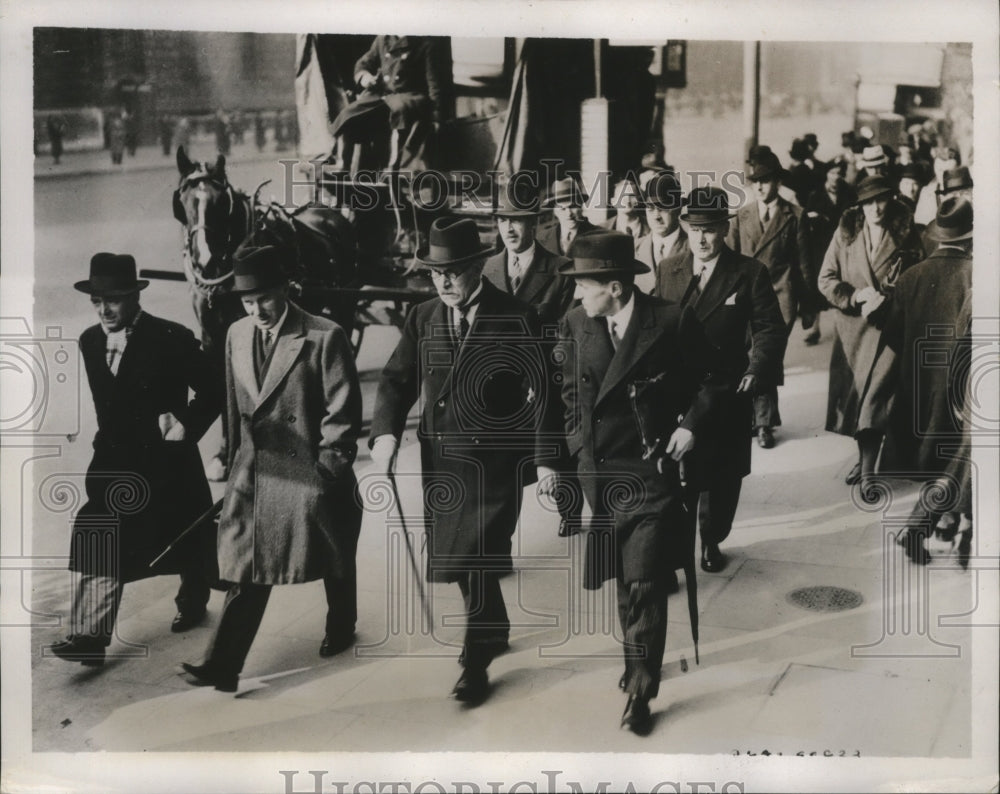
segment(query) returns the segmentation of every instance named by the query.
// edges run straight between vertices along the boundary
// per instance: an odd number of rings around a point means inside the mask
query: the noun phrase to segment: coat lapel
[[[253,362],[253,337],[255,325],[249,320],[245,322],[239,321],[231,325],[231,364],[234,378],[250,396],[252,403],[257,404],[259,390],[257,385]]]
[[[297,358],[304,344],[304,319],[301,312],[293,304],[289,304],[288,315],[276,341],[273,350],[269,367],[256,402],[257,408],[264,403],[285,377]]]
[[[790,220],[793,214],[786,202],[779,198],[777,201],[774,215],[770,218],[766,228],[762,228],[762,233],[755,246],[753,255],[756,256],[780,231]],[[760,226],[759,213],[756,214],[758,227]]]
[[[693,255],[689,250],[685,256],[672,261],[671,265],[659,275],[664,279],[664,288],[659,296],[663,299],[678,303],[682,303],[693,275]]]
[[[709,280],[701,294],[694,303],[695,312],[699,320],[703,321],[717,310],[732,293],[735,285],[739,278],[738,270],[733,267],[734,251],[724,246]]]
[[[523,280],[518,290],[515,294],[518,298],[530,304],[534,303],[536,298],[546,289],[553,276],[551,272],[551,259],[543,254],[541,247],[536,243],[534,254],[527,275]]]
[[[634,294],[636,303],[631,320],[624,336],[609,365],[595,402],[597,404],[624,379],[659,336],[660,330],[656,326],[652,310],[647,297],[636,290]]]
[[[483,276],[499,289],[505,292],[509,292],[508,288],[506,268],[507,252],[505,248],[504,250],[487,259],[483,271]]]

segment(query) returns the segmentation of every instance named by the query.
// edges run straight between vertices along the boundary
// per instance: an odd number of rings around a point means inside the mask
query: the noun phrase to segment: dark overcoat
[[[802,263],[809,261],[807,230],[802,221],[802,210],[780,197],[775,202],[775,210],[766,227],[762,225],[756,200],[739,209],[731,224],[727,242],[734,251],[751,257],[766,265],[786,326],[790,329],[797,315],[799,302],[804,292]]]
[[[852,436],[862,430],[885,431],[895,391],[895,353],[884,345],[882,329],[886,308],[865,318],[851,300],[856,290],[869,286],[890,297],[900,273],[920,258],[919,240],[913,228],[912,215],[901,203],[892,200],[886,208],[886,227],[874,258],[870,260],[863,231],[864,219],[861,207],[854,207],[845,212],[825,257],[818,280],[819,290],[835,309],[834,323],[836,335],[831,358],[826,430]]]
[[[420,416],[417,434],[420,443],[429,581],[457,581],[462,573],[481,570],[508,571],[512,569],[511,549],[524,487],[535,481],[536,437],[547,414],[548,390],[544,346],[539,344],[539,323],[534,309],[483,279],[477,312],[464,342],[458,347],[451,329],[448,307],[437,297],[413,307],[405,320],[401,339],[382,372],[372,422],[371,439],[388,434],[400,439],[411,407],[420,400]]]
[[[504,250],[487,259],[482,275],[501,291],[512,294],[535,309],[542,325],[555,325],[573,304],[575,285],[572,278],[560,274],[557,269],[570,260],[552,252],[536,241],[532,260],[526,275],[520,283],[516,292],[512,291],[507,272],[508,251]]]
[[[85,478],[87,501],[75,517],[71,541],[70,570],[113,577],[126,582],[157,574],[180,572],[182,555],[202,555],[210,581],[214,562],[211,532],[193,536],[154,568],[148,566],[189,524],[211,507],[212,498],[196,443],[220,413],[221,395],[209,361],[189,328],[142,312],[136,320],[115,376],[106,364],[106,335],[99,324],[86,329],[80,337],[80,347],[95,407],[98,429],[93,442],[94,453]],[[185,427],[185,441],[163,441],[158,419],[161,413],[172,413]]]
[[[666,570],[690,565],[694,554],[694,514],[683,509],[688,496],[682,487],[678,465],[668,458],[661,474],[654,460],[643,460],[643,445],[629,397],[630,384],[655,380],[657,409],[651,413],[655,425],[648,434],[666,440],[679,425],[694,433],[696,447],[708,429],[720,386],[704,369],[711,357],[710,346],[693,312],[636,291],[634,313],[617,350],[612,349],[605,318],[589,318],[582,306],[569,311],[562,324],[559,343],[562,347],[564,421],[569,453],[576,460],[578,474],[597,518],[589,528],[584,585],[594,590],[619,571],[625,582],[662,579]],[[610,524],[599,519],[609,515]]]
[[[810,194],[804,206],[804,222],[807,228],[809,257],[803,262],[804,292],[800,299],[800,310],[804,313],[813,313],[829,308],[826,300],[819,291],[817,282],[822,263],[844,211],[854,203],[856,198],[853,189],[842,179],[837,182],[834,200],[822,185]]]
[[[656,295],[656,283],[660,265],[668,259],[678,256],[682,256],[690,250],[687,235],[683,228],[679,228],[677,236],[672,246],[665,256],[659,259],[655,258],[653,237],[651,232],[636,240],[636,259],[650,267],[650,274],[639,274],[636,278],[636,284],[645,292]]]
[[[955,456],[954,449],[962,443],[962,426],[955,412],[965,384],[952,382],[953,369],[950,365],[959,356],[960,342],[970,319],[969,315],[973,257],[957,249],[944,247],[902,274],[897,282],[885,329],[886,343],[896,352],[898,371],[896,396],[893,404],[883,456],[882,470],[908,474],[916,478],[934,477],[945,471]]]
[[[710,278],[701,294],[692,289],[693,256],[690,252],[664,261],[660,267],[656,294],[663,299],[692,308],[712,345],[717,349],[716,375],[724,381],[725,386],[719,398],[718,417],[695,458],[708,469],[702,479],[707,481],[707,475],[744,477],[750,473],[752,398],[749,393],[737,393],[736,388],[745,375],[753,375],[762,386],[780,383],[783,357],[787,341],[783,318],[766,267],[759,262],[724,246]]]
[[[355,64],[354,74],[364,71],[381,75],[383,87],[382,98],[389,107],[393,128],[405,128],[417,120],[428,119],[437,122],[449,121],[454,115],[454,93],[450,44],[446,37],[436,37],[378,35],[369,49]]]
[[[227,415],[230,449],[230,471],[219,526],[218,549],[220,576],[226,582],[272,585],[305,582],[346,573],[354,556],[362,518],[353,467],[361,425],[361,391],[348,337],[338,324],[291,305],[275,343],[262,385],[258,388],[253,359],[255,325],[252,318],[244,318],[231,325],[226,342]]]

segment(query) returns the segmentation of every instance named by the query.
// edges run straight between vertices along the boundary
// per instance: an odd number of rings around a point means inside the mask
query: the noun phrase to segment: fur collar
[[[884,227],[898,248],[913,233],[913,214],[903,203],[896,199],[892,199],[887,205],[884,222]],[[840,221],[839,231],[848,245],[854,242],[863,229],[864,223],[864,215],[861,206],[854,206],[845,210]]]

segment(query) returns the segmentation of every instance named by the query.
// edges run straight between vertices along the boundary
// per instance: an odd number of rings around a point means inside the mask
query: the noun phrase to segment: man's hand
[[[366,71],[361,71],[356,76],[357,82],[362,89],[367,89],[378,81],[378,76]]]
[[[875,296],[865,301],[861,309],[861,313],[864,318],[867,318],[885,302],[885,296],[876,292]]]
[[[170,411],[159,415],[158,420],[161,436],[164,441],[184,441],[186,436],[186,431],[183,425]]]
[[[875,299],[879,294],[872,286],[868,286],[856,291],[852,296],[852,300],[855,305],[860,305]]]
[[[694,447],[694,436],[692,432],[682,427],[678,427],[673,433],[664,452],[671,457],[674,461],[680,461],[684,455],[691,451]]]
[[[738,385],[736,390],[738,393],[753,392],[756,390],[757,380],[755,375],[751,374],[745,374]]]
[[[372,459],[379,473],[388,475],[393,472],[398,451],[399,442],[392,434],[385,434],[377,437],[374,442],[372,447],[371,454]]]
[[[558,487],[559,478],[557,472],[553,469],[547,466],[539,465],[537,468],[537,492],[538,496],[554,497]]]

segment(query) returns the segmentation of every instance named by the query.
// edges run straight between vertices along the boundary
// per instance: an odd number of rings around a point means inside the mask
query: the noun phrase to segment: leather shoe
[[[908,558],[914,563],[918,565],[927,565],[930,561],[931,557],[924,544],[924,534],[907,529],[897,536],[897,542],[904,550]]]
[[[820,341],[821,335],[819,331],[814,330],[805,336],[803,341],[805,345],[810,346],[815,346]]]
[[[760,447],[764,449],[769,449],[774,447],[775,443],[774,435],[772,429],[768,427],[760,427],[757,431],[757,442]]]
[[[326,658],[334,656],[342,652],[348,648],[354,643],[355,637],[354,632],[347,633],[325,634],[319,650],[319,656]]]
[[[859,482],[861,478],[861,463],[859,462],[855,463],[845,478],[845,483],[848,485],[853,485]]]
[[[510,649],[509,640],[505,638],[493,641],[488,644],[485,649],[486,653],[483,655],[488,656],[490,661],[500,655],[506,652]],[[458,658],[458,664],[465,666],[466,650],[464,646]]]
[[[102,644],[77,638],[68,638],[48,646],[54,655],[67,661],[79,662],[88,667],[98,667],[103,665],[105,660],[105,648]]]
[[[577,534],[582,530],[577,520],[562,518],[559,525],[558,534],[559,537],[569,537]]]
[[[238,688],[238,674],[223,675],[207,664],[199,665],[194,665],[187,663],[182,663],[181,668],[191,677],[185,680],[193,686],[214,686],[216,690],[224,692],[236,692]]]
[[[486,697],[489,690],[489,682],[487,673],[484,668],[473,668],[469,667],[464,669],[452,692],[457,701],[469,703],[481,703]]]
[[[638,696],[630,695],[627,702],[621,721],[621,727],[627,729],[640,736],[646,736],[652,731],[653,723],[648,700]]]
[[[718,544],[703,544],[702,549],[702,553],[700,565],[703,571],[710,573],[720,572],[726,567],[727,559],[721,552]]]
[[[171,624],[171,631],[175,633],[180,633],[188,630],[198,625],[204,618],[207,610],[203,610],[195,612],[181,610],[175,616]]]

